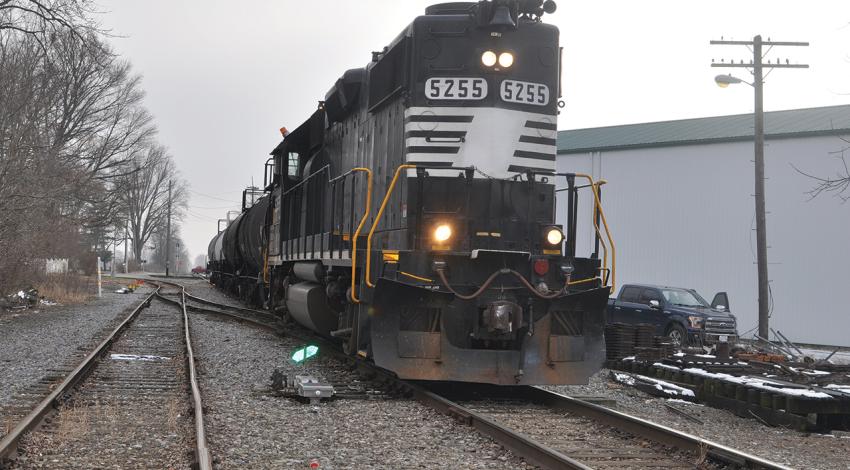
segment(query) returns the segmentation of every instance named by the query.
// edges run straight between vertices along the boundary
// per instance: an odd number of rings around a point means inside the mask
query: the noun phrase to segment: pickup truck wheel
[[[685,346],[686,342],[686,330],[680,325],[675,323],[670,326],[667,332],[667,336],[673,341],[674,345],[678,348]]]

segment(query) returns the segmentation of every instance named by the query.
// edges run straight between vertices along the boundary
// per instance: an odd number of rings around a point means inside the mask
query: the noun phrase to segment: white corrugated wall
[[[603,204],[616,242],[618,283],[643,282],[695,288],[709,301],[716,291],[728,291],[732,311],[738,318],[742,333],[757,324],[757,277],[755,259],[752,141],[560,155],[556,164],[559,172],[591,173],[608,181],[603,190]],[[816,183],[793,168],[820,176],[835,176],[841,162],[831,153],[849,146],[836,136],[768,140],[766,146],[766,183],[769,274],[774,302],[771,326],[796,341],[846,345],[850,344],[850,303],[846,295],[850,290],[850,203],[825,193],[812,201],[807,193]],[[592,252],[592,227],[590,223],[590,195],[585,192],[582,197],[578,243],[578,254]],[[558,198],[558,222],[565,223],[566,194],[561,192]],[[566,185],[560,178],[558,187]]]

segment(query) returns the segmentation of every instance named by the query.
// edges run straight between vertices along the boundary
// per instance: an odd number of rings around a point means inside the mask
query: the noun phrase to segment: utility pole
[[[114,265],[116,261],[117,255],[117,237],[118,233],[117,226],[113,234],[113,255],[111,259],[111,275],[114,280],[115,277],[115,267]]]
[[[761,35],[756,35],[752,41],[710,41],[710,45],[742,45],[752,48],[753,58],[748,64],[741,60],[737,65],[734,61],[717,63],[713,61],[711,67],[746,68],[752,72],[755,99],[754,106],[754,188],[757,249],[759,336],[765,339],[769,337],[770,294],[769,287],[767,250],[765,194],[764,130],[763,90],[765,68],[769,68],[768,74],[775,68],[809,68],[807,64],[790,64],[788,60],[783,64],[777,58],[775,64],[769,60],[764,64],[764,59],[774,46],[808,46],[809,42],[784,42],[767,40],[763,41]],[[763,52],[764,46],[769,47]]]
[[[129,245],[128,242],[129,239],[128,234],[128,223],[125,223],[124,246],[124,274],[128,274],[128,267],[127,263],[128,253],[127,255]]]
[[[173,181],[169,180],[168,188],[167,215],[167,222],[166,245],[166,253],[165,274],[167,278],[169,275],[170,269],[170,255],[171,233],[171,222],[172,200],[172,182]]]

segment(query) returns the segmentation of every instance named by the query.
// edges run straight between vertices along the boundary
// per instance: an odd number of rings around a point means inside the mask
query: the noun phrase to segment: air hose
[[[551,294],[542,294],[520,273],[512,269],[504,268],[494,272],[488,277],[478,290],[469,295],[463,295],[454,290],[449,283],[446,277],[444,268],[438,268],[436,271],[443,285],[453,294],[457,297],[463,300],[472,300],[483,294],[497,277],[503,274],[512,274],[519,279],[522,284],[536,296],[542,299],[547,300],[554,299],[566,293],[567,286],[566,283],[562,289]]]

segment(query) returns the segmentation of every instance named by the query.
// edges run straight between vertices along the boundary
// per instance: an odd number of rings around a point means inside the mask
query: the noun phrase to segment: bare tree
[[[99,32],[97,23],[93,20],[94,2],[90,0],[0,0],[0,30],[13,31],[31,36],[44,46],[43,39],[53,33],[71,33],[84,42],[90,33]]]
[[[104,31],[96,24],[93,0],[0,0],[0,292],[25,281],[35,258],[54,256],[73,257],[90,260],[95,253],[105,253],[118,237],[118,233],[128,220],[137,261],[145,244],[154,234],[164,234],[169,182],[174,182],[170,201],[175,222],[180,220],[186,205],[185,183],[179,179],[170,155],[154,141],[155,131],[151,116],[142,105],[141,78],[133,74],[129,63],[120,59],[104,41]]]
[[[180,220],[186,207],[188,198],[185,183],[180,180],[171,157],[162,146],[151,145],[135,156],[133,171],[119,179],[120,197],[127,214],[135,259],[141,260],[143,247],[155,233],[164,233],[168,212],[168,192],[169,182],[172,186],[171,199],[172,220]]]
[[[846,160],[846,155],[850,150],[850,140],[843,137],[839,137],[842,142],[842,148],[828,153],[839,161],[838,169],[834,176],[818,176],[805,172],[794,166],[796,171],[812,179],[815,183],[814,187],[807,192],[811,199],[826,193],[830,193],[844,202],[850,201],[850,169]]]

